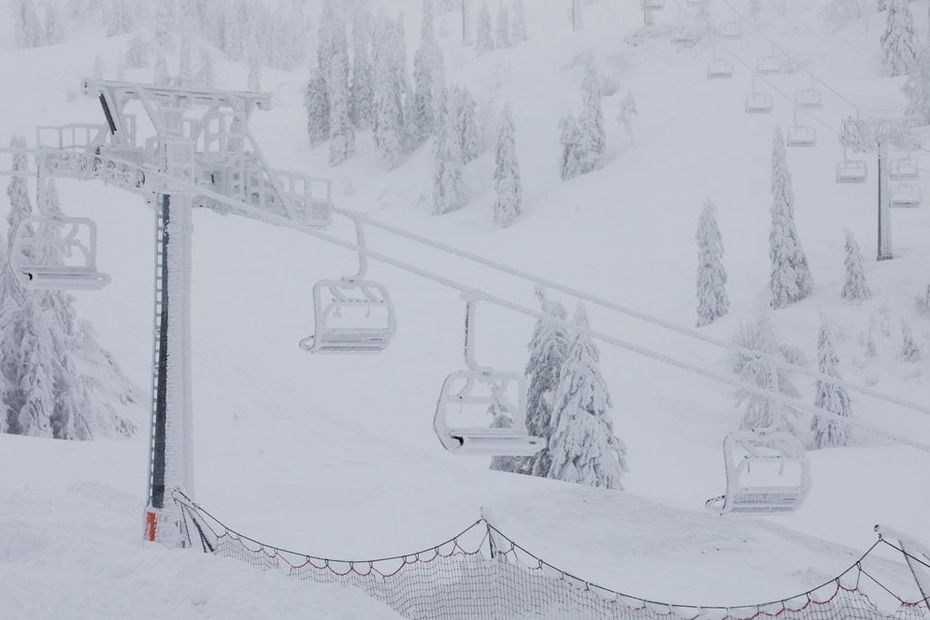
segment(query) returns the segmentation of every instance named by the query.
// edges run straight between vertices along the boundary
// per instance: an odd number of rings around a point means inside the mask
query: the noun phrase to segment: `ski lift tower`
[[[877,162],[877,261],[893,260],[892,234],[890,216],[890,186],[887,162],[889,148],[900,150],[910,150],[913,146],[913,138],[910,130],[914,123],[911,119],[851,119],[844,120],[840,140],[844,147],[860,153],[868,153],[875,154]]]
[[[193,492],[190,336],[192,210],[198,207],[259,219],[264,213],[292,221],[295,225],[326,226],[332,217],[329,181],[270,168],[248,126],[252,111],[270,107],[270,96],[262,93],[179,88],[114,81],[84,80],[84,94],[99,99],[106,125],[80,124],[37,128],[36,160],[40,174],[106,182],[144,197],[153,207],[155,219],[154,329],[151,436],[144,538],[171,546],[185,546],[189,540],[170,493],[177,487]],[[153,130],[141,139],[134,111],[147,118]]]

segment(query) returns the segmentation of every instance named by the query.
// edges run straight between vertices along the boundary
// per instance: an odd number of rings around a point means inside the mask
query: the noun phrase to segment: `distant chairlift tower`
[[[270,168],[247,125],[254,108],[266,109],[271,103],[267,94],[152,86],[122,82],[85,80],[82,90],[100,101],[107,125],[72,124],[60,127],[38,127],[36,157],[39,173],[85,180],[98,179],[146,197],[155,211],[155,322],[153,356],[151,440],[144,538],[171,546],[185,546],[189,540],[180,514],[167,496],[175,487],[193,491],[191,410],[190,300],[192,208],[205,207],[224,213],[235,212],[237,203],[250,208],[238,214],[254,217],[263,211],[303,226],[327,226],[332,216],[329,181]],[[140,138],[133,108],[147,116],[153,131],[145,140]]]

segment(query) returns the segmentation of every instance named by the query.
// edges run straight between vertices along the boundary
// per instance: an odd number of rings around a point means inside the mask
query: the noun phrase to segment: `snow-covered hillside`
[[[873,524],[885,523],[930,541],[929,500],[922,483],[930,455],[856,432],[853,448],[811,451],[813,488],[804,506],[792,515],[762,518],[718,517],[704,511],[704,500],[723,491],[722,438],[740,423],[729,387],[602,343],[601,366],[613,398],[615,432],[626,443],[629,468],[622,493],[487,471],[487,459],[450,457],[433,435],[432,416],[441,380],[461,365],[463,301],[452,291],[373,261],[370,275],[387,285],[397,306],[399,327],[391,347],[378,356],[309,356],[295,344],[313,331],[311,288],[316,280],[353,272],[356,257],[300,233],[206,211],[194,214],[193,322],[195,498],[230,525],[258,539],[328,557],[379,557],[400,554],[445,540],[489,507],[509,532],[548,561],[587,579],[633,594],[688,603],[738,604],[793,595],[837,574],[874,541]],[[357,134],[358,154],[339,167],[328,166],[328,148],[307,146],[303,97],[308,70],[264,70],[263,85],[275,95],[275,110],[254,114],[252,128],[273,166],[333,177],[337,204],[428,237],[598,295],[684,327],[694,325],[695,229],[705,197],[716,202],[729,278],[731,313],[702,332],[726,340],[767,301],[771,149],[774,127],[792,124],[793,105],[776,96],[773,115],[748,115],[742,109],[753,80],[747,64],[770,52],[770,43],[746,24],[743,39],[724,44],[737,58],[733,80],[706,80],[711,41],[676,50],[668,33],[694,9],[670,1],[653,28],[642,30],[638,1],[599,0],[586,9],[584,30],[571,32],[566,0],[527,0],[528,42],[478,57],[458,41],[461,26],[454,12],[437,18],[449,83],[467,86],[485,108],[512,107],[525,194],[525,213],[511,228],[496,229],[491,220],[493,152],[486,153],[464,170],[471,198],[463,210],[431,216],[432,154],[428,144],[391,167],[378,157],[368,131]],[[0,435],[0,600],[13,601],[15,617],[285,617],[297,613],[321,618],[392,617],[390,612],[358,595],[295,583],[189,553],[140,546],[148,437],[74,445]],[[772,316],[779,335],[815,362],[821,312],[835,329],[841,372],[847,381],[923,404],[930,392],[930,320],[913,303],[930,281],[930,218],[927,207],[892,211],[895,260],[876,263],[874,184],[837,185],[833,174],[843,151],[831,130],[856,110],[825,88],[816,147],[789,150],[797,225],[816,282],[813,296]],[[62,210],[92,217],[100,224],[100,262],[113,284],[98,293],[77,293],[79,312],[94,322],[101,339],[136,385],[150,385],[153,215],[138,198],[101,185],[61,181]],[[841,26],[826,21],[824,8],[837,0],[788,0],[784,16],[766,3],[752,23],[869,115],[903,115],[902,78],[883,78],[878,37],[885,19],[872,8]],[[99,54],[112,75],[130,35],[106,38],[99,28],[71,32],[63,44],[25,50],[0,43],[0,72],[9,88],[0,97],[0,145],[38,125],[101,121],[97,102],[76,94]],[[609,153],[602,169],[566,182],[559,179],[559,119],[580,107],[583,59],[592,57],[610,93],[604,101]],[[369,247],[529,306],[535,303],[532,284],[372,230]],[[591,327],[724,375],[731,372],[727,351],[589,304]],[[522,370],[533,323],[528,318],[483,304],[478,327],[479,362]],[[854,394],[853,413],[861,422],[928,443],[930,420],[917,413]],[[842,300],[844,228],[852,231],[862,247],[873,298],[856,306]],[[420,0],[383,0],[372,3],[406,15],[408,48],[417,49]],[[918,363],[898,360],[901,320],[909,321],[925,356]],[[218,88],[244,88],[247,64],[217,62]],[[615,119],[628,89],[637,97],[634,145]],[[765,79],[788,95],[810,83],[800,71]],[[927,1],[911,3],[921,41],[927,41]],[[795,377],[805,404],[814,403],[813,380]],[[873,319],[878,356],[867,356],[864,338]],[[890,579],[909,592],[906,572],[888,564]],[[126,80],[150,81],[153,69],[126,69]],[[727,2],[713,0],[710,15],[729,20]],[[337,219],[330,232],[350,240],[351,225]],[[135,591],[149,594],[155,608],[138,609]],[[36,581],[60,582],[54,592],[34,593]],[[913,154],[926,168],[927,152]]]

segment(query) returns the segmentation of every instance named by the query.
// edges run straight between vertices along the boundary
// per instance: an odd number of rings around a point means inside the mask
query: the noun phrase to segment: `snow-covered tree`
[[[734,339],[736,345],[742,348],[732,357],[732,369],[742,383],[766,391],[766,396],[740,387],[734,395],[737,406],[743,409],[743,417],[740,425],[741,429],[770,429],[794,432],[788,413],[797,414],[796,410],[777,401],[768,394],[779,394],[784,397],[797,398],[799,394],[784,368],[777,368],[773,360],[784,361],[793,361],[793,356],[786,355],[790,350],[778,341],[768,313],[763,313],[753,321],[740,324]]]
[[[729,301],[727,293],[727,275],[723,262],[724,248],[716,217],[716,208],[713,202],[707,199],[699,219],[696,235],[698,250],[697,293],[697,326],[702,327],[708,325],[729,312]]]
[[[498,10],[496,36],[496,47],[499,49],[509,48],[513,46],[513,39],[511,31],[511,23],[509,11],[504,1],[499,2]]]
[[[153,83],[160,86],[166,86],[171,84],[171,78],[168,73],[167,60],[164,54],[158,51],[153,73]]]
[[[45,3],[45,20],[44,27],[46,44],[53,45],[60,43],[64,40],[65,34],[59,9],[58,3],[53,1]]]
[[[571,341],[566,325],[567,315],[565,308],[560,302],[548,299],[542,289],[536,289],[544,316],[538,319],[529,345],[529,357],[525,371],[527,380],[526,417],[526,426],[529,435],[544,438],[547,446],[535,455],[522,458],[514,472],[546,477],[551,466],[548,443],[554,430],[553,421],[554,395]]]
[[[858,245],[851,231],[847,229],[845,233],[845,282],[841,296],[851,302],[856,302],[871,298],[872,293],[866,281],[863,264],[863,259]]]
[[[208,49],[204,47],[199,51],[199,59],[196,72],[195,83],[202,88],[215,88],[216,82],[216,78],[212,54]]]
[[[172,37],[177,27],[178,22],[174,0],[157,0],[155,16],[154,36],[156,44],[163,49],[170,49],[173,45]],[[230,21],[229,17],[226,21]]]
[[[32,206],[28,191],[27,176],[19,175],[10,176],[10,181],[7,188],[7,194],[10,206],[7,216],[7,220],[11,236],[22,221],[32,215]],[[15,136],[10,139],[10,148],[17,150],[12,154],[11,170],[16,171],[29,171],[28,157],[25,151],[27,147],[26,139],[20,136]]]
[[[579,139],[579,132],[577,120],[573,114],[572,113],[560,120],[560,142],[562,146],[560,167],[561,177],[564,181],[579,175],[578,147]]]
[[[909,362],[915,362],[921,360],[921,352],[919,346],[914,338],[912,329],[909,323],[902,321],[901,332],[902,330],[902,340],[899,357],[903,360]]]
[[[468,201],[468,192],[463,179],[463,162],[459,137],[456,131],[455,120],[448,108],[448,95],[443,94],[439,122],[440,126],[434,137],[433,153],[434,157],[433,198],[433,214],[439,215],[460,209]]]
[[[525,10],[523,0],[514,0],[514,12],[512,26],[513,44],[518,45],[528,40],[527,30],[525,16]]]
[[[179,58],[179,66],[178,73],[174,80],[175,86],[188,87],[193,86],[194,80],[194,73],[192,59],[191,41],[189,36],[185,35],[182,39],[180,47]]]
[[[886,28],[880,39],[884,66],[891,76],[905,75],[911,72],[915,66],[919,47],[914,30],[913,19],[909,5],[909,0],[888,0],[888,5],[886,17]]]
[[[19,367],[16,373],[14,383],[18,387],[20,405],[18,411],[14,411],[12,428],[16,434],[38,437],[53,437],[51,419],[54,412],[54,371],[52,365],[55,356],[49,336],[52,327],[50,323],[48,314],[39,302],[40,295],[23,295],[22,306],[13,318],[14,331],[19,335],[18,341],[11,343],[16,347],[13,354],[17,357]]]
[[[92,75],[95,80],[101,80],[104,78],[106,67],[100,55],[96,56],[92,71]]]
[[[353,61],[351,82],[350,113],[353,122],[357,128],[367,128],[372,125],[374,113],[374,80],[372,60],[372,31],[371,14],[367,4],[355,11],[352,23],[352,35]]]
[[[453,111],[455,118],[456,132],[460,137],[460,145],[463,161],[466,164],[476,159],[483,152],[482,136],[477,116],[477,104],[467,89],[463,87],[453,87],[451,92]]]
[[[315,147],[330,138],[330,122],[331,114],[327,81],[318,67],[312,74],[305,90],[304,104],[307,115],[307,129],[310,145]]]
[[[488,9],[487,3],[483,3],[478,17],[476,29],[476,50],[478,54],[483,54],[494,50],[495,46],[492,34],[492,29],[490,13]]]
[[[585,76],[582,85],[583,104],[582,111],[578,119],[578,141],[575,147],[578,163],[578,174],[586,174],[595,170],[600,167],[602,157],[606,147],[606,138],[601,100],[600,82],[593,61],[586,64]]]
[[[229,60],[234,61],[240,61],[245,54],[247,47],[247,39],[242,31],[242,26],[238,13],[231,2],[227,2],[225,5],[226,12],[223,21],[223,33],[221,49]],[[273,40],[265,42],[267,46],[276,46],[281,43],[273,38]]]
[[[627,470],[625,445],[615,436],[610,413],[613,404],[599,366],[599,354],[588,332],[589,325],[583,306],[579,305],[573,321],[575,327],[572,342],[561,370],[555,395],[554,422],[555,428],[549,442],[551,462],[548,477],[555,479],[611,489],[622,489],[622,478]]]
[[[523,191],[519,164],[516,151],[514,119],[510,107],[506,106],[501,119],[500,130],[495,156],[494,186],[496,194],[493,210],[493,219],[496,226],[501,227],[508,227],[519,217],[522,212]]]
[[[149,66],[149,49],[148,44],[142,36],[137,34],[132,37],[128,43],[124,56],[124,66],[130,69],[134,69],[143,68]]]
[[[330,139],[329,164],[334,166],[342,163],[355,152],[355,130],[350,116],[349,87],[348,78],[349,65],[348,52],[344,25],[340,20],[333,34],[333,44],[334,56],[331,62],[330,74],[327,81],[329,93],[330,120],[329,125],[331,134]]]
[[[45,44],[45,29],[40,19],[34,0],[13,0],[10,8],[13,19],[13,33],[15,37],[16,46],[20,48],[28,48],[37,47]]]
[[[620,102],[620,109],[618,117],[618,121],[627,134],[632,145],[634,141],[633,120],[638,114],[636,103],[632,90],[628,90],[626,94]]]
[[[261,91],[262,87],[261,83],[262,77],[262,70],[260,58],[257,52],[252,52],[249,57],[249,70],[247,80],[247,90],[255,92]]]
[[[902,89],[908,102],[905,114],[909,117],[920,118],[923,124],[930,123],[930,50],[920,50],[915,65]]]
[[[409,144],[412,149],[425,141],[435,131],[438,106],[437,99],[444,87],[444,70],[442,54],[435,37],[431,0],[424,0],[421,42],[414,58],[414,89],[411,113],[407,118]]]
[[[925,289],[922,297],[917,297],[917,304],[918,310],[923,313],[930,314],[930,284],[928,284]]]
[[[791,176],[787,168],[785,144],[781,129],[776,127],[773,145],[771,190],[773,198],[771,210],[770,254],[770,279],[771,307],[776,308],[784,308],[810,295],[813,290],[813,281],[804,252],[802,248],[794,219],[794,199]]]
[[[814,435],[814,440],[816,448],[827,448],[844,447],[849,445],[849,430],[847,421],[819,412],[813,416],[811,429]],[[846,418],[851,417],[851,402],[846,387],[818,379],[816,387],[815,407]],[[818,369],[820,373],[837,379],[842,379],[837,367],[839,362],[832,340],[830,329],[822,316],[818,337]]]
[[[405,152],[405,121],[403,105],[403,98],[406,88],[405,64],[406,60],[400,29],[386,18],[380,18],[378,30],[374,98],[374,140],[380,154],[389,162],[396,162]]]
[[[131,32],[134,29],[135,19],[134,7],[130,4],[129,0],[112,0],[106,13],[107,19],[107,36],[115,36]]]
[[[491,428],[512,428],[514,421],[508,409],[503,405],[501,396],[495,392],[492,396],[489,408],[489,415],[492,417]],[[493,456],[490,465],[490,469],[498,471],[513,472],[517,472],[522,461],[522,457],[508,456]]]

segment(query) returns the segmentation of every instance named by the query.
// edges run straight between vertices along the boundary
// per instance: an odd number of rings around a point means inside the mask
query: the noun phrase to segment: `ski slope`
[[[874,541],[872,526],[880,521],[928,541],[930,500],[919,484],[930,455],[857,434],[857,448],[811,452],[814,490],[797,514],[761,519],[719,518],[703,511],[704,500],[723,491],[722,437],[740,421],[727,387],[603,345],[602,367],[613,396],[616,433],[626,442],[631,470],[620,493],[488,472],[486,459],[455,459],[444,452],[432,432],[432,412],[443,376],[461,366],[463,303],[453,291],[374,263],[369,274],[387,285],[398,308],[399,331],[390,348],[379,356],[308,357],[295,343],[312,332],[310,289],[315,280],[354,271],[354,256],[301,234],[202,211],[194,215],[193,340],[196,484],[193,496],[230,525],[258,539],[324,556],[380,558],[435,544],[473,521],[483,505],[524,545],[569,572],[631,594],[685,603],[740,604],[792,595],[837,574]],[[276,110],[253,116],[253,129],[272,165],[334,178],[338,204],[429,237],[606,297],[683,326],[694,323],[695,225],[704,198],[715,200],[727,255],[732,313],[706,331],[725,339],[765,301],[772,128],[791,124],[793,108],[778,97],[773,115],[751,116],[742,111],[752,76],[740,63],[732,81],[705,80],[711,43],[676,51],[667,40],[678,7],[657,15],[657,27],[628,42],[642,20],[634,3],[600,2],[589,8],[584,31],[571,34],[563,1],[527,1],[530,42],[478,58],[458,46],[456,17],[443,16],[440,27],[450,83],[466,84],[479,100],[513,105],[527,211],[512,229],[491,227],[493,155],[486,154],[465,171],[472,198],[463,210],[441,217],[429,216],[432,162],[428,145],[391,170],[378,159],[367,134],[358,134],[359,155],[336,170],[326,166],[327,148],[309,150],[303,131],[302,92],[306,72],[265,71],[264,86],[275,93]],[[139,547],[147,439],[77,445],[0,436],[0,595],[37,617],[55,617],[73,600],[92,617],[138,613],[132,588],[151,593],[159,615],[245,617],[262,600],[261,614],[288,616],[289,605],[318,605],[318,618],[391,617],[390,612],[354,594],[285,582],[191,554]],[[930,322],[915,313],[914,298],[928,282],[928,208],[892,212],[896,260],[875,264],[874,185],[837,186],[832,176],[843,151],[828,130],[819,124],[816,148],[789,151],[798,227],[815,278],[815,296],[773,316],[779,334],[814,358],[820,311],[837,327],[844,378],[911,401],[927,401]],[[103,292],[77,294],[81,314],[94,321],[101,339],[140,387],[149,384],[152,296],[153,216],[138,199],[103,186],[61,181],[62,210],[92,217],[100,223],[100,264],[114,279]],[[899,80],[882,78],[878,48],[882,17],[874,15],[836,31],[822,22],[822,2],[791,1],[783,18],[767,7],[756,21],[761,29],[869,113],[893,116],[903,111]],[[114,60],[127,39],[85,29],[60,46],[27,50],[0,49],[0,73],[12,84],[30,84],[0,98],[0,143],[39,124],[100,121],[96,102],[75,94],[97,55]],[[558,179],[558,118],[580,107],[581,59],[591,53],[615,94],[604,99],[610,153],[603,170],[564,183]],[[533,303],[532,285],[370,230],[369,247],[528,305]],[[726,352],[590,306],[593,327],[727,374]],[[478,361],[502,368],[523,368],[532,321],[484,303],[479,310]],[[851,228],[862,247],[874,299],[857,307],[841,301],[843,228]],[[855,416],[883,429],[928,441],[930,419],[857,396]],[[880,357],[867,358],[858,338],[883,306],[891,317],[892,337],[877,335]],[[901,319],[911,320],[925,360],[910,365],[895,358]],[[626,89],[634,91],[640,112],[633,146],[614,120]],[[61,573],[61,592],[34,602],[27,585],[54,564]],[[743,39],[725,45],[747,62],[769,52],[769,43],[747,30]],[[846,102],[825,92],[825,108],[814,113],[834,128],[853,111]],[[418,45],[418,1],[384,1],[393,10],[406,9],[410,52]],[[246,66],[218,63],[220,88],[245,85]],[[808,85],[805,75],[767,77],[786,94]],[[926,31],[927,2],[912,3],[918,29]],[[796,378],[805,402],[814,402],[811,381]],[[890,579],[906,590],[908,576],[889,564]],[[343,220],[331,230],[349,240],[352,228]],[[150,80],[150,70],[127,71],[127,79]],[[718,0],[711,13],[729,15]]]

